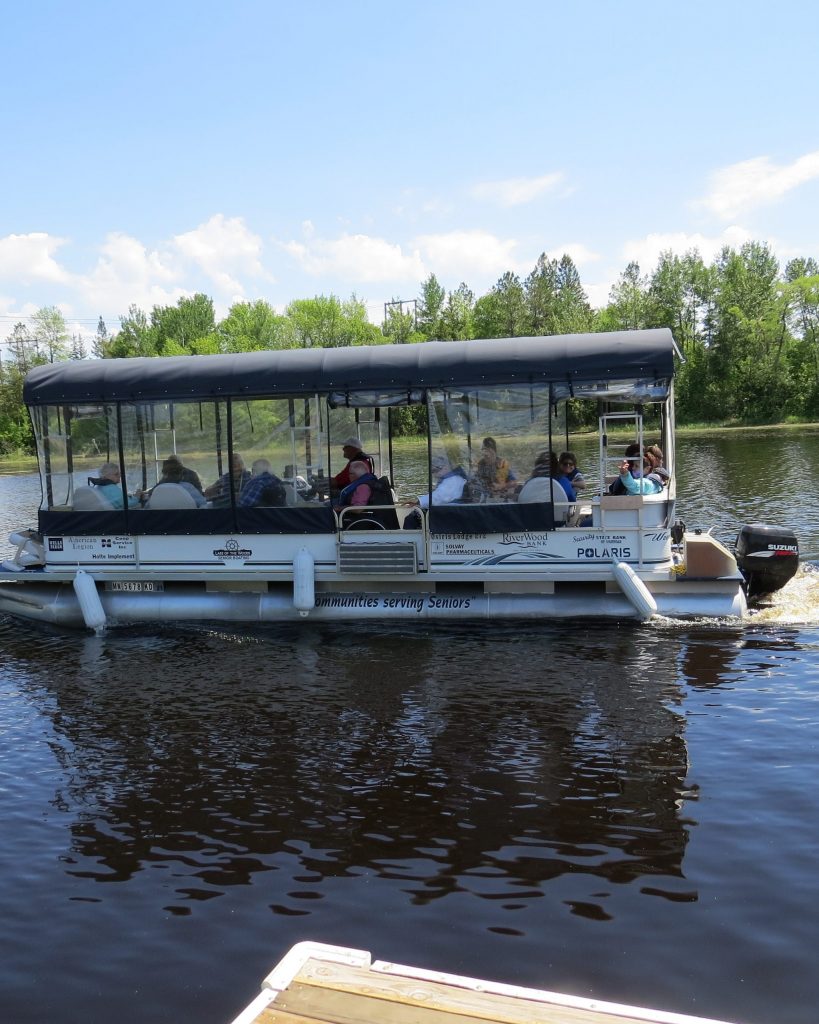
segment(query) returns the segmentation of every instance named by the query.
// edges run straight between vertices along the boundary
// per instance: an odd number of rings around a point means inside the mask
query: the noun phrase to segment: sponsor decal
[[[420,613],[426,609],[440,609],[469,610],[476,598],[432,595],[414,596],[397,596],[375,597],[362,594],[316,595],[315,607],[330,609],[394,609]]]
[[[527,532],[525,533],[504,533],[500,543],[505,546],[514,545],[521,548],[537,548],[545,546],[548,540],[549,534],[545,532]]]
[[[253,555],[252,549],[241,548],[238,541],[232,538],[227,539],[223,548],[213,549],[213,556],[223,559],[245,559]]]
[[[434,542],[432,546],[432,551],[433,555],[490,555],[494,554],[494,549],[486,547],[475,547],[470,542],[460,543],[449,542],[443,543]]]
[[[70,560],[77,559],[104,562],[130,560],[134,559],[134,543],[133,538],[126,536],[70,536],[66,537],[48,537],[48,549],[50,553],[61,553]]]
[[[610,559],[614,558],[625,559],[630,558],[632,554],[630,547],[624,546],[601,547],[593,546],[577,547],[576,552],[576,558],[595,559]]]

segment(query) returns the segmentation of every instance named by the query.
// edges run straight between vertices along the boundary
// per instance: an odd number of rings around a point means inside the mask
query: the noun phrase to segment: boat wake
[[[771,623],[796,624],[819,624],[819,565],[812,563],[802,563],[798,571],[791,581],[781,590],[767,597],[758,605],[749,610],[749,621],[754,624]]]

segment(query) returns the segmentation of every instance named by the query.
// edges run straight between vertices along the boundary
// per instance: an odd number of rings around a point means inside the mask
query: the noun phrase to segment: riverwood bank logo
[[[213,555],[218,558],[225,559],[245,559],[253,555],[252,549],[241,548],[238,541],[232,538],[227,539],[223,548],[213,550]]]
[[[500,544],[503,546],[509,546],[513,545],[523,549],[540,548],[546,546],[548,539],[548,534],[541,532],[522,532],[518,533],[504,533]]]

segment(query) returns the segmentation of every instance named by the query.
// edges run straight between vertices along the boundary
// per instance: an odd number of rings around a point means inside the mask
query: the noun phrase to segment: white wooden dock
[[[612,1003],[440,973],[371,959],[369,952],[305,941],[293,947],[264,981],[261,993],[231,1024],[474,1024],[478,1022],[502,1024],[727,1024],[703,1018]]]

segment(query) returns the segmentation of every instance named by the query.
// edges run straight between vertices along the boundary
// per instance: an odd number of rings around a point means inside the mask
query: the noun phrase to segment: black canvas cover
[[[234,396],[242,398],[283,395],[372,391],[411,392],[419,388],[469,388],[527,383],[640,380],[669,381],[673,374],[674,343],[668,329],[408,344],[278,350],[219,355],[66,361],[38,366],[27,374],[23,397],[28,405],[124,401],[149,402],[216,399]]]

